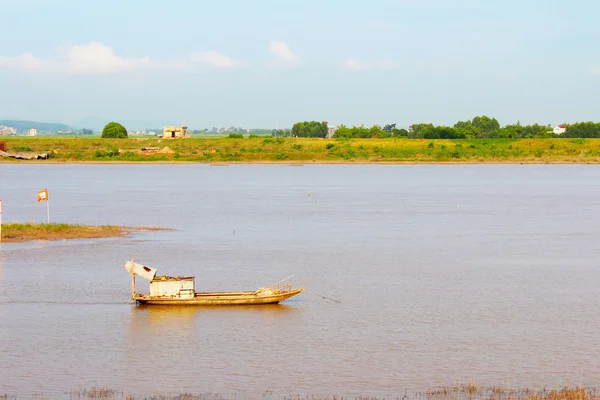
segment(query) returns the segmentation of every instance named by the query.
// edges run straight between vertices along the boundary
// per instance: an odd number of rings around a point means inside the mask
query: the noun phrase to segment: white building
[[[559,135],[560,135],[566,132],[566,126],[564,125],[560,125],[555,127],[554,126],[553,132],[554,134]]]
[[[35,128],[30,128],[28,132],[28,136],[36,136],[37,134],[37,129]]]
[[[328,132],[326,137],[328,138],[332,138],[335,133],[337,129],[335,126],[331,125],[330,126],[328,122],[324,122],[327,124],[328,128]]]

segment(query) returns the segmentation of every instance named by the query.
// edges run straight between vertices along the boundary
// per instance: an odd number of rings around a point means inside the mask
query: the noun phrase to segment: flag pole
[[[0,245],[2,241],[2,201],[0,198]]]
[[[50,219],[49,206],[49,200],[46,200],[47,206],[47,212],[48,224],[50,223]]]

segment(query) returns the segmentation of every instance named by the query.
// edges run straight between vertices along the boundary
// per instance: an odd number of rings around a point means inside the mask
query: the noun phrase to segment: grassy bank
[[[36,240],[86,239],[91,238],[123,237],[134,232],[153,230],[163,230],[166,228],[148,227],[128,227],[112,225],[94,226],[58,223],[2,223],[2,242],[20,242]]]
[[[399,163],[404,162],[426,163],[435,162],[483,163],[600,163],[600,139],[518,139],[427,140],[398,138],[394,139],[353,139],[347,140],[294,138],[248,138],[238,139],[222,138],[178,139],[132,138],[128,139],[13,137],[5,139],[8,152],[39,153],[50,153],[50,160],[18,160],[0,156],[0,162],[166,162],[199,162],[203,163],[224,162],[256,163],[261,162],[301,163],[356,162],[370,163],[385,162]]]
[[[472,384],[433,388],[423,392],[413,393],[399,393],[395,398],[406,400],[600,400],[597,388],[569,387],[547,390],[539,390],[507,388],[502,386],[480,387]],[[94,399],[115,400],[205,400],[248,399],[247,395],[243,393],[230,395],[219,393],[180,393],[171,395],[156,393],[149,396],[140,396],[130,393],[119,391],[106,387],[94,387],[90,389],[77,390],[67,393],[70,400]],[[303,394],[296,394],[274,395],[272,391],[266,391],[262,398],[269,399],[296,400],[348,400],[352,397],[334,395],[330,396]],[[380,400],[380,398],[367,395],[353,397],[358,400]],[[0,396],[0,400],[17,400],[17,396],[6,394]],[[54,398],[49,394],[45,394],[40,398]],[[31,397],[39,399],[40,395]]]

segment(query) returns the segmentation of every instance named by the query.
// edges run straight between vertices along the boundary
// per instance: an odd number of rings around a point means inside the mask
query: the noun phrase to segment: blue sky
[[[0,0],[0,117],[74,123],[98,120],[115,120],[158,127],[169,122],[195,128],[231,126],[254,128],[289,127],[298,120],[325,120],[333,124],[364,125],[396,123],[401,127],[420,122],[449,124],[483,114],[496,117],[502,125],[515,122],[552,124],[600,119],[597,98],[600,93],[600,26],[596,21],[600,11],[600,2],[579,0],[564,1],[407,0],[199,1],[165,0],[83,2],[79,0]]]

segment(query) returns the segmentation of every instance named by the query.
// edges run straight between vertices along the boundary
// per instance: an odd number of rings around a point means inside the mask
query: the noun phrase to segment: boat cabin
[[[160,276],[156,275],[156,269],[137,263],[132,260],[126,262],[123,267],[132,275],[132,297],[136,296],[135,283],[135,276],[140,276],[150,282],[150,296],[154,297],[178,299],[192,299],[195,295],[195,278],[191,276]]]
[[[150,296],[157,297],[169,297],[183,299],[190,299],[194,297],[195,287],[194,277],[179,277],[159,276],[155,276],[151,282],[150,280]]]

